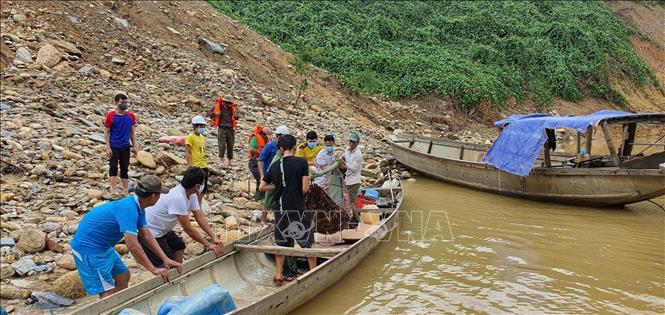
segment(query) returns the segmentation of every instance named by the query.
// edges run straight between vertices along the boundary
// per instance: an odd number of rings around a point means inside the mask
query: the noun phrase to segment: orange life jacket
[[[260,153],[263,149],[266,144],[266,139],[263,137],[262,132],[264,127],[259,125],[257,125],[254,130],[252,134],[249,135],[248,140],[248,144],[253,139],[251,138],[256,137],[257,141],[257,149]],[[248,149],[248,159],[258,159],[258,158],[260,154],[254,154],[250,151]]]
[[[217,100],[213,110],[212,125],[217,127],[220,125],[221,121],[221,107],[224,106],[224,101],[222,97],[219,97]],[[230,103],[232,125],[233,129],[236,129],[237,125],[236,118],[236,106],[234,102]]]

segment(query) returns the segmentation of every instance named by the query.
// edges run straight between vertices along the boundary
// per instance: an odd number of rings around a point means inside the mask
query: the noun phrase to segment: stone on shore
[[[77,271],[71,271],[58,278],[53,284],[53,291],[58,294],[64,297],[72,299],[76,299],[87,295],[81,283],[79,275]]]
[[[61,268],[68,270],[76,270],[77,268],[72,255],[70,254],[65,254],[57,260],[56,261],[56,265]]]
[[[146,167],[153,169],[155,169],[157,166],[152,154],[146,151],[140,150],[138,153],[136,158],[140,164]]]
[[[114,248],[118,254],[123,255],[125,255],[129,253],[129,251],[127,245],[123,244],[118,244],[114,246]]]
[[[17,249],[18,249],[26,253],[36,253],[41,251],[45,248],[46,244],[46,236],[41,230],[34,228],[28,228],[21,232],[19,240],[16,245]]]

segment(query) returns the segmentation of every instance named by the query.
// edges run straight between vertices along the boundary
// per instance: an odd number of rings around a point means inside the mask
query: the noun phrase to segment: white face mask
[[[198,183],[197,188],[198,193],[203,193],[204,188],[205,188],[204,184],[199,184]]]

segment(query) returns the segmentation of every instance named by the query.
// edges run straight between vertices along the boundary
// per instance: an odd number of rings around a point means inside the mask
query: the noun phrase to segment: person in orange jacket
[[[212,125],[218,128],[218,135],[217,133],[219,154],[220,160],[222,167],[231,166],[233,157],[233,148],[235,140],[235,130],[237,126],[238,113],[234,102],[232,96],[227,94],[223,98],[219,97],[209,113],[212,120]],[[224,162],[225,153],[227,158],[227,163]]]

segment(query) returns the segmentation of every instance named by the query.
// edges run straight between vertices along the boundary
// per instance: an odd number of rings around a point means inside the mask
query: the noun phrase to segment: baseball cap
[[[290,132],[289,128],[283,125],[279,125],[275,130],[275,134],[281,135],[285,135],[290,134]]]
[[[162,186],[162,182],[160,178],[156,176],[152,175],[142,177],[137,184],[143,191],[151,193],[163,193]]]
[[[350,140],[356,142],[360,141],[360,138],[358,134],[356,133],[351,133],[348,138],[348,140]]]

